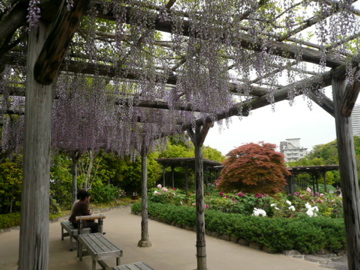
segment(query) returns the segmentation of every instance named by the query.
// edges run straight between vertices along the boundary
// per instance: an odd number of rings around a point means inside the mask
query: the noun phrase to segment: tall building
[[[353,109],[351,117],[352,123],[353,135],[360,136],[360,104],[356,104]]]
[[[289,138],[291,139],[286,139],[286,141],[281,141],[280,144],[280,152],[284,154],[285,156],[285,161],[288,162],[295,161],[300,159],[304,157],[307,153],[307,148],[304,148],[300,146],[300,138]]]

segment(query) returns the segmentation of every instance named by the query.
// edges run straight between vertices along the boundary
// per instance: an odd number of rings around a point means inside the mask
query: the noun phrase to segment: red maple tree
[[[259,144],[251,143],[241,146],[231,151],[227,155],[228,158],[223,162],[224,167],[221,172],[219,179],[216,182],[218,189],[227,192],[239,191],[251,193],[262,193],[273,194],[281,191],[286,184],[286,176],[291,175],[291,173],[286,168],[283,154],[275,151],[276,145],[274,144],[259,142]]]

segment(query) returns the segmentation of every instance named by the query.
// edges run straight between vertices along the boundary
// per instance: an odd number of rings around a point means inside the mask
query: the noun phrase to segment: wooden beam
[[[337,140],[337,145],[339,157],[339,161],[344,214],[346,234],[347,246],[348,270],[360,270],[360,204],[359,189],[357,172],[357,168],[351,118],[343,116],[341,113],[341,108],[343,101],[345,89],[345,80],[340,80],[333,77],[332,84],[335,113],[335,117]]]
[[[63,0],[63,5],[59,8],[60,12],[47,39],[35,65],[34,75],[36,80],[43,85],[48,85],[52,83],[57,75],[61,64],[63,61],[66,51],[83,15],[86,12],[89,1],[83,0],[74,0],[72,9],[69,11]]]
[[[176,0],[169,0],[169,1],[165,6],[166,9],[170,9],[176,2]]]
[[[24,3],[18,2],[11,10],[2,17],[1,16],[0,25],[0,44],[10,35],[12,36],[15,31],[20,27],[26,23],[26,19],[27,11],[28,4]]]
[[[203,126],[199,135],[199,140],[198,144],[201,146],[203,146],[203,144],[210,128],[214,126],[214,123],[212,122],[206,122]]]
[[[342,103],[341,108],[341,112],[342,116],[346,117],[350,117],[355,104],[359,94],[360,89],[360,85],[359,81],[360,77],[360,70],[358,67],[355,73],[355,74],[353,83],[351,85],[347,85]]]
[[[263,39],[259,38],[255,40],[253,35],[242,33],[240,37],[232,40],[232,46],[237,47],[242,47],[251,50],[261,52],[265,51],[270,54],[286,58],[294,59],[298,59],[299,46],[296,46],[275,41],[270,43]],[[327,67],[336,67],[345,63],[345,59],[339,59],[338,55],[333,53],[328,53],[324,56],[320,51],[304,47],[301,47],[302,56],[302,60],[310,63],[319,64],[324,60]],[[163,18],[158,17],[155,21],[155,30],[171,33],[174,26],[172,20],[163,20]],[[110,20],[115,20],[115,17],[110,8],[105,9],[101,4],[96,4],[96,6],[99,11],[99,17]],[[182,23],[183,27],[183,35],[188,36],[197,37],[196,33],[192,31],[189,21],[184,19]],[[137,22],[130,19],[130,12],[126,12],[126,18],[124,19],[124,23],[132,24]],[[130,11],[130,6],[125,8]],[[228,28],[232,28],[230,24]],[[106,10],[109,12],[104,12]]]
[[[334,117],[334,106],[333,101],[324,94],[318,91],[310,91],[312,92],[308,92],[308,97],[313,101],[319,106],[327,112],[332,116]]]

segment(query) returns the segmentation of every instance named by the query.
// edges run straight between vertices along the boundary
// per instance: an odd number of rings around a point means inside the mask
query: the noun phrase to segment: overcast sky
[[[311,151],[313,146],[327,143],[336,139],[335,119],[329,114],[316,104],[312,102],[312,110],[309,109],[306,101],[300,96],[295,98],[294,106],[290,106],[288,101],[283,101],[275,104],[275,112],[273,112],[270,105],[253,111],[248,117],[243,117],[240,121],[239,117],[231,117],[231,122],[228,129],[224,123],[220,133],[218,125],[211,128],[205,140],[204,145],[220,150],[224,156],[230,151],[239,146],[252,142],[257,143],[261,141],[275,144],[279,147],[280,141],[284,141],[289,138],[300,138],[300,146],[309,149],[306,151]]]

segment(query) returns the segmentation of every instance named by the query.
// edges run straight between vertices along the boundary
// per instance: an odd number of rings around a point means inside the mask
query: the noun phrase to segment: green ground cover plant
[[[345,248],[346,243],[344,223],[342,219],[327,217],[319,217],[315,218],[304,215],[292,218],[276,217],[272,218],[266,217],[248,216],[241,214],[227,213],[217,210],[207,209],[205,213],[207,231],[215,232],[221,235],[226,235],[258,244],[266,247],[273,252],[280,252],[287,250],[295,249],[302,253],[309,254],[315,253],[321,250],[337,251]],[[149,216],[165,223],[194,227],[196,222],[196,212],[194,207],[182,205],[178,206],[170,204],[156,203],[150,202],[148,208]],[[132,207],[132,212],[138,215],[141,211],[141,203],[137,202]]]

